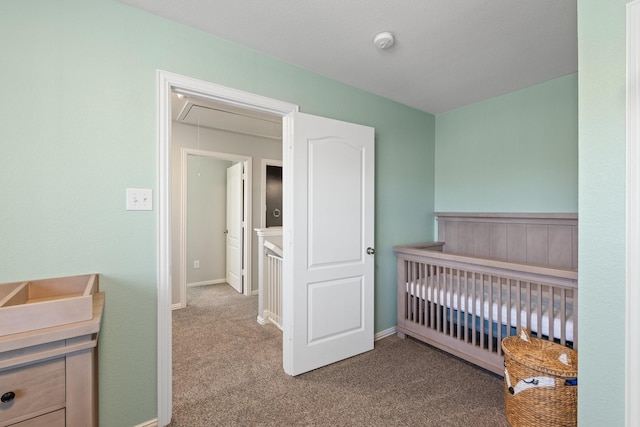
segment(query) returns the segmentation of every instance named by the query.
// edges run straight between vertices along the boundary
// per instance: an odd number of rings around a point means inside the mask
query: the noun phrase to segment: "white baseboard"
[[[397,333],[396,327],[395,326],[388,329],[379,332],[375,334],[374,339],[374,341],[376,341],[387,337],[393,335]]]
[[[221,278],[223,279],[217,279],[204,281],[198,282],[187,283],[186,286],[189,287],[205,286],[210,285],[217,284],[226,283],[226,278]]]
[[[252,290],[251,294],[252,296],[256,296],[259,295],[259,290]]]
[[[264,319],[266,318],[260,317],[262,316],[257,316],[257,322],[262,325],[266,325],[268,322]]]
[[[172,303],[171,309],[174,310],[180,309],[183,308],[181,304],[182,303],[174,303],[173,305]]]
[[[137,425],[133,427],[158,427],[158,423],[157,419],[153,419],[153,420],[148,421]]]

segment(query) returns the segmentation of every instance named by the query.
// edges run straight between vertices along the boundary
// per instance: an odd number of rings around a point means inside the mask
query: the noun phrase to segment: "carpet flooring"
[[[282,333],[274,326],[257,324],[257,297],[240,296],[227,284],[189,288],[187,308],[173,311],[173,410],[172,427],[229,426],[460,426],[496,427],[506,426],[502,378],[412,339],[400,339],[395,335],[376,341],[374,350],[296,377],[287,376],[282,369]]]

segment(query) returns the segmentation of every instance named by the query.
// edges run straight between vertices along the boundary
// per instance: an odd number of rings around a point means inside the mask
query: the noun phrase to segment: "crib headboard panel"
[[[455,213],[435,212],[438,223],[438,240],[445,243],[444,252],[448,253],[486,258],[543,266],[572,269],[578,269],[578,215],[570,213]]]

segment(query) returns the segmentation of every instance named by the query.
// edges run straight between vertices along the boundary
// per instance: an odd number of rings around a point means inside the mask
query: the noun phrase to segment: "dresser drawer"
[[[65,409],[60,409],[60,410],[46,414],[20,422],[15,424],[12,424],[8,427],[65,427]]]
[[[11,401],[0,403],[0,425],[6,425],[6,421],[18,418],[25,419],[30,414],[36,415],[65,407],[65,358],[59,358],[22,367],[0,372],[0,396],[13,392],[15,396]]]

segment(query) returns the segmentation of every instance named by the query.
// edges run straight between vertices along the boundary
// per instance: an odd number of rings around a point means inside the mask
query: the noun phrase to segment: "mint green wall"
[[[625,17],[626,0],[578,0],[579,92],[579,206],[580,223],[579,238],[579,317],[580,321],[579,404],[579,426],[624,426],[625,384],[625,139],[626,52]]]
[[[454,110],[436,117],[436,191],[435,206],[437,211],[498,212],[577,212],[578,182],[578,141],[577,104],[578,78],[576,73]]]
[[[297,104],[305,112],[376,127],[376,274],[375,331],[382,331],[396,324],[395,263],[391,245],[431,239],[434,178],[434,117],[336,82],[219,39],[129,7],[112,0],[16,1],[0,1],[0,39],[2,43],[0,138],[0,282],[94,272],[101,273],[101,287],[106,293],[106,306],[100,340],[100,426],[132,426],[156,418],[156,210],[149,212],[125,212],[125,188],[146,187],[157,189],[156,108],[156,69],[166,70]]]

